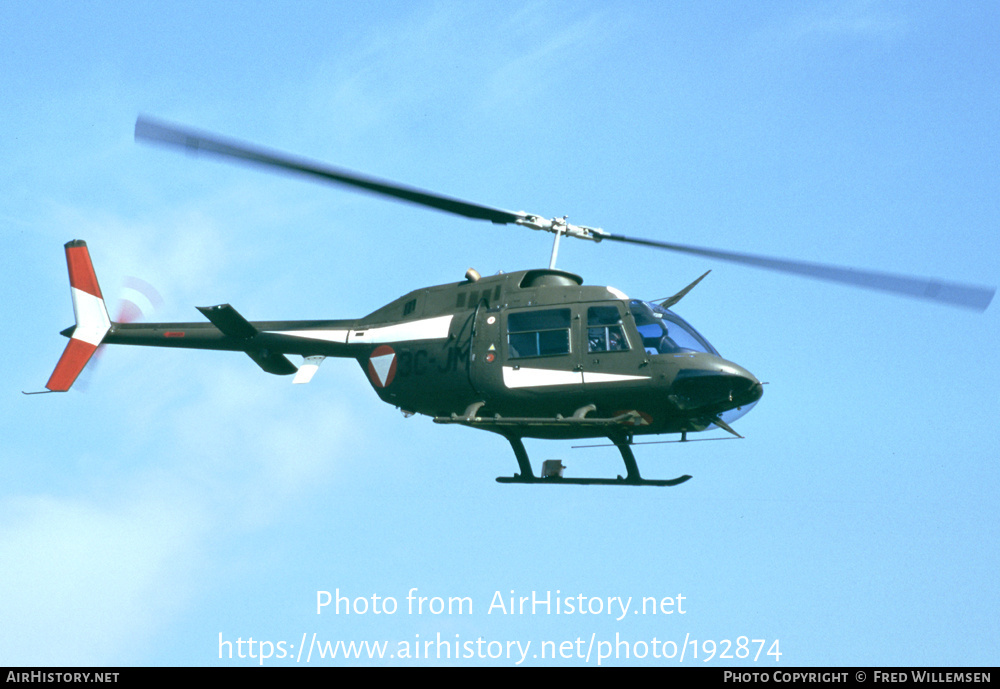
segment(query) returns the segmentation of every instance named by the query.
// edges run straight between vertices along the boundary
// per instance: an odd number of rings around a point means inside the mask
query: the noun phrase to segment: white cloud
[[[787,28],[788,35],[794,40],[813,40],[821,38],[893,38],[902,35],[907,29],[907,20],[897,12],[892,10],[878,0],[857,0],[852,2],[829,5],[808,5],[805,12],[792,20]]]
[[[603,14],[591,14],[564,24],[552,17],[543,17],[532,5],[511,16],[505,23],[504,35],[515,38],[514,43],[520,48],[513,57],[497,61],[490,76],[485,80],[486,88],[480,108],[487,109],[506,103],[518,103],[530,108],[532,99],[544,98],[546,93],[559,87],[561,76],[567,70],[584,69],[592,59],[596,47],[602,44],[603,37],[614,28],[610,17]],[[577,107],[576,103],[566,107]]]
[[[158,631],[172,609],[182,605],[190,591],[194,554],[191,544],[201,539],[205,526],[191,503],[175,494],[115,501],[45,496],[13,498],[5,501],[0,557],[4,565],[0,578],[0,620],[0,647],[7,662],[25,665],[109,664],[124,657],[130,647]]]

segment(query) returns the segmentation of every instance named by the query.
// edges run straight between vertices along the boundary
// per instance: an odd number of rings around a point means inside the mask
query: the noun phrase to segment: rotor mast
[[[562,229],[557,227],[554,233],[555,234],[552,247],[549,266],[548,267],[550,271],[555,269],[559,245]]]

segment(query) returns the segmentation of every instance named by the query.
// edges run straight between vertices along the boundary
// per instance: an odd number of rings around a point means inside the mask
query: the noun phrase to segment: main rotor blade
[[[603,230],[548,221],[527,213],[494,208],[375,178],[206,133],[181,128],[140,116],[135,125],[135,139],[196,152],[202,151],[226,158],[244,161],[262,167],[278,169],[323,181],[355,188],[474,219],[488,220],[496,224],[516,224],[598,241],[609,240],[692,254],[792,274],[984,311],[994,296],[996,289],[930,279],[716,250],[611,234]]]
[[[315,162],[209,134],[181,128],[139,116],[135,126],[135,139],[179,148],[192,152],[207,152],[221,157],[239,160],[263,167],[274,168],[333,183],[357,188],[371,193],[390,197],[475,219],[488,220],[496,224],[514,223],[527,215],[473,203],[367,176]]]
[[[934,279],[900,275],[800,261],[796,261],[702,248],[618,235],[607,234],[601,239],[651,247],[701,256],[858,287],[876,290],[983,311],[988,307],[997,289],[979,286],[953,283]]]

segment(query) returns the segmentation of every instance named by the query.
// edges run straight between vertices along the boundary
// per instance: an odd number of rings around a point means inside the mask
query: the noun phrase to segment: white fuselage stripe
[[[345,344],[379,344],[439,339],[444,339],[448,337],[453,315],[447,315],[438,317],[384,326],[351,330],[306,330],[272,331],[272,334],[314,339]]]
[[[645,376],[618,374],[614,374],[583,371],[584,383],[589,383],[620,382],[632,380],[649,380],[649,376]]]
[[[296,330],[294,331],[267,331],[271,334],[297,337],[346,344],[349,330]]]
[[[519,367],[519,368],[504,366],[502,371],[505,386],[510,389],[517,388],[568,385],[579,385],[583,383],[583,377],[580,371],[565,371]]]
[[[574,385],[617,382],[636,380],[649,380],[649,376],[640,376],[630,375],[543,369],[504,366],[502,370],[504,385],[509,389],[569,385]]]

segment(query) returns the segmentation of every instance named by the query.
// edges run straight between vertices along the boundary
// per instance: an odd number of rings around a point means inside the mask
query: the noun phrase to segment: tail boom
[[[110,319],[86,244],[83,240],[73,240],[65,245],[75,320],[75,325],[61,332],[70,339],[43,392],[64,392],[69,390],[100,346],[114,344],[245,352],[265,372],[281,375],[296,374],[295,383],[308,383],[325,357],[355,358],[364,366],[375,345],[387,342],[396,343],[447,338],[453,315],[405,323],[371,324],[365,319],[288,321],[248,321],[229,304],[198,308],[209,322],[132,323],[114,322]],[[301,368],[287,358],[290,353],[306,359]]]

